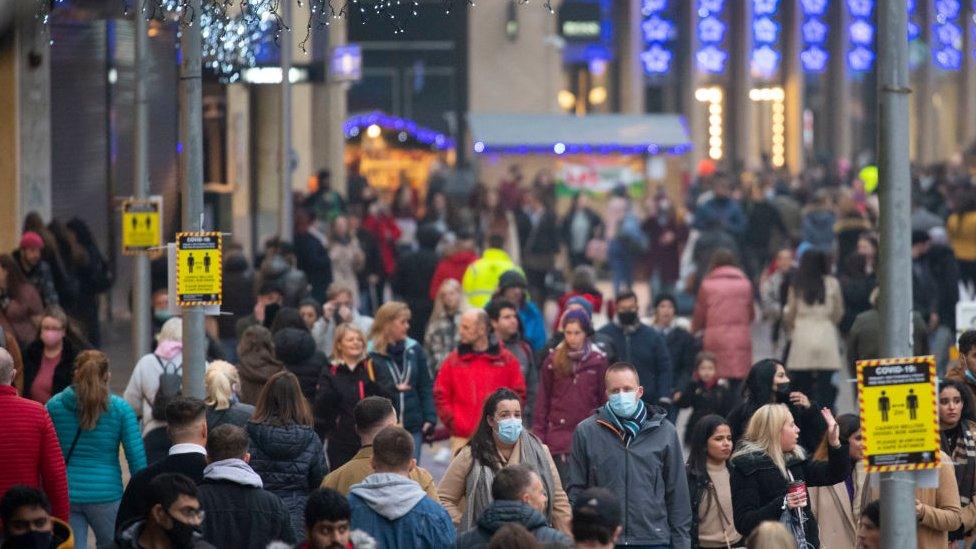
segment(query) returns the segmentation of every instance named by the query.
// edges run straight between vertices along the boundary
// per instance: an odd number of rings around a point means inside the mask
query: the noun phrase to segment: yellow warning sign
[[[220,305],[222,300],[222,238],[219,232],[187,232],[176,234],[177,256],[177,299],[180,306],[193,306]]]
[[[857,376],[861,423],[865,446],[864,457],[868,472],[881,472],[935,468],[939,463],[940,438],[936,390],[936,369],[934,356],[857,361]]]
[[[162,200],[156,197],[149,199],[130,199],[123,202],[122,225],[122,232],[123,254],[131,255],[162,246],[161,229],[161,214]]]

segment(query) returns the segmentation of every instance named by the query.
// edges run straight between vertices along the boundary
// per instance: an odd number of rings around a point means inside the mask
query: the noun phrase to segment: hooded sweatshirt
[[[455,530],[450,517],[440,504],[429,498],[418,483],[404,476],[393,473],[374,473],[366,478],[362,483],[354,485],[350,490],[349,501],[352,513],[351,527],[364,531],[373,537],[381,547],[428,547],[432,548],[451,547],[455,538]]]
[[[204,539],[218,547],[227,547],[260,549],[275,541],[293,543],[297,540],[288,509],[279,497],[263,489],[262,478],[242,459],[226,459],[209,464],[204,470],[204,478],[200,486],[199,497],[201,506],[208,514],[203,526]]]
[[[506,524],[513,523],[522,525],[534,536],[539,543],[554,544],[564,546],[572,546],[572,541],[565,534],[548,526],[544,517],[539,511],[520,501],[508,501],[496,500],[489,506],[478,520],[477,527],[459,536],[455,547],[470,549],[482,548],[487,547],[492,536]]]

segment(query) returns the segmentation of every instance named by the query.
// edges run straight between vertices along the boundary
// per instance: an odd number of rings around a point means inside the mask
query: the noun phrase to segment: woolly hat
[[[27,231],[23,233],[20,243],[20,249],[44,249],[44,243],[42,237],[37,233],[33,231]]]
[[[560,321],[560,327],[565,326],[567,322],[574,321],[579,323],[584,333],[589,334],[592,332],[591,319],[589,314],[582,310],[576,309],[565,311]]]
[[[503,273],[499,279],[498,288],[499,291],[503,291],[509,288],[515,287],[519,287],[524,289],[528,287],[527,281],[524,275],[518,271],[513,269],[514,270],[509,270]]]
[[[584,308],[588,315],[592,316],[594,307],[592,303],[584,297],[579,295],[577,295],[572,297],[567,300],[565,305],[567,309],[571,305],[579,305]]]

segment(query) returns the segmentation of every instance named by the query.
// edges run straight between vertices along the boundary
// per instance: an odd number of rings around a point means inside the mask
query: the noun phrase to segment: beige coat
[[[371,461],[373,454],[372,446],[366,446],[361,448],[351,460],[339,468],[329,473],[323,480],[321,487],[335,490],[344,496],[348,496],[352,486],[361,482],[368,476],[374,473]],[[418,483],[431,499],[438,501],[438,493],[433,479],[430,473],[422,467],[417,466],[410,471],[409,478]]]
[[[840,370],[843,363],[840,351],[840,338],[837,326],[843,316],[844,310],[843,299],[839,282],[832,276],[825,276],[824,280],[825,284],[825,303],[807,304],[800,295],[791,288],[788,295],[788,300],[784,310],[784,322],[791,335],[791,345],[786,367],[791,371],[827,370],[832,371]]]
[[[817,518],[821,546],[826,549],[854,549],[856,541],[856,535],[858,519],[860,513],[864,474],[865,475],[863,462],[858,462],[855,467],[854,476],[854,482],[855,492],[853,501],[849,498],[846,485],[842,482],[831,486],[809,488],[810,508],[813,514]]]
[[[941,451],[938,488],[916,488],[916,498],[924,505],[923,513],[917,524],[917,549],[945,549],[948,544],[948,533],[959,528],[961,524],[960,502],[954,468],[951,458]],[[866,483],[862,498],[862,507],[879,497],[877,487],[869,488]],[[872,475],[868,475],[867,483]]]
[[[459,525],[466,505],[466,479],[471,469],[473,460],[470,447],[465,445],[455,457],[446,471],[438,487],[440,502],[447,511],[455,525]],[[571,536],[571,509],[568,498],[563,488],[558,472],[547,447],[545,447],[553,480],[555,484],[555,493],[553,497],[552,516],[548,517],[553,527]],[[518,464],[520,460],[520,440],[513,449],[510,459],[506,462],[502,459],[504,466]]]

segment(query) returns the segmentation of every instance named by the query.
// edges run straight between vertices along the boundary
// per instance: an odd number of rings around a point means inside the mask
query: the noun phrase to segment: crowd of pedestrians
[[[578,193],[563,205],[546,173],[527,185],[516,165],[495,188],[478,184],[468,202],[452,199],[435,184],[423,198],[406,186],[387,198],[368,186],[342,197],[321,173],[318,191],[299,202],[293,239],[270,239],[252,261],[232,242],[224,254],[226,315],[208,320],[204,400],[183,395],[182,319],[168,315],[165,265],[153,262],[153,351],[136,359],[122,395],[111,394],[109,358],[101,349],[98,301],[115,280],[89,229],[79,220],[45,225],[37,215],[28,216],[18,249],[0,257],[0,507],[3,547],[196,547],[614,547],[878,547],[877,480],[863,470],[864,439],[856,411],[836,408],[857,360],[879,358],[877,201],[859,182],[813,170],[789,181],[769,172],[739,179],[707,169],[676,197],[659,188],[641,196],[622,186],[603,198]],[[935,354],[940,378],[938,407],[943,456],[938,485],[917,488],[918,547],[944,548],[972,541],[976,515],[976,330],[955,339],[955,303],[976,297],[976,189],[964,172],[949,170],[916,173],[911,224],[915,354]],[[755,356],[757,336],[770,338],[774,356]],[[431,456],[447,468],[437,479],[421,462]]]

